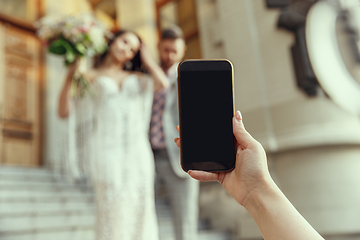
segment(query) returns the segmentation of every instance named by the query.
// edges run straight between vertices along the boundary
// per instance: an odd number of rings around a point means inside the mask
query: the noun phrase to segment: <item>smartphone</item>
[[[178,67],[178,89],[181,154],[181,164],[184,171],[193,170],[198,170],[214,172],[223,171],[231,171],[235,166],[236,157],[235,146],[235,139],[233,133],[233,128],[232,119],[235,113],[234,106],[234,94],[233,67],[231,62],[227,60],[187,60],[180,63]]]

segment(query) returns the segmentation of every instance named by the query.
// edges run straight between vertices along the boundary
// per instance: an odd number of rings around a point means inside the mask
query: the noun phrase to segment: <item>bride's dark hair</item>
[[[141,43],[142,42],[140,37],[134,32],[129,30],[120,30],[114,33],[113,32],[113,36],[108,43],[108,47],[106,51],[98,57],[97,56],[97,60],[95,60],[95,66],[96,68],[101,66],[109,52],[110,46],[112,45],[116,38],[126,33],[132,33],[136,35],[140,42]],[[124,70],[132,71],[135,71],[144,72],[144,68],[141,61],[140,54],[140,50],[135,54],[134,58],[124,65]]]

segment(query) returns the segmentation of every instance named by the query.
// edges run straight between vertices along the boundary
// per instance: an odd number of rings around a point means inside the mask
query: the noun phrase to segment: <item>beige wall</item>
[[[359,117],[348,112],[339,107],[320,90],[320,94],[313,98],[307,97],[296,85],[290,49],[295,40],[293,34],[276,28],[280,10],[266,8],[265,1],[239,0],[218,1],[197,0],[197,7],[203,58],[227,58],[233,62],[235,70],[235,96],[236,108],[242,111],[247,130],[264,145],[268,153],[271,173],[284,192],[299,210],[321,234],[327,235],[360,233],[360,225],[356,216],[360,216],[360,206],[359,202],[360,190],[356,185],[359,180],[353,169],[359,169],[360,122]],[[260,238],[260,233],[250,216],[233,206],[240,219],[237,231],[238,239]],[[213,198],[213,203],[226,201],[224,197]]]
[[[281,187],[291,201],[304,216],[317,230],[326,235],[342,233],[360,233],[359,221],[360,211],[360,187],[359,189],[360,176],[359,172],[360,166],[359,155],[360,157],[360,146],[342,145],[344,146],[328,146],[295,150],[277,154],[275,154],[276,162],[276,169]]]
[[[91,10],[91,6],[89,4],[87,0],[75,0],[77,1],[71,0],[54,1],[52,0],[46,0],[42,2],[44,2],[45,10],[45,15],[49,15],[68,14],[76,14],[90,11]]]

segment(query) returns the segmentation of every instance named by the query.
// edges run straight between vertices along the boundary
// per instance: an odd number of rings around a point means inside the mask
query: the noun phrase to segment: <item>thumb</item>
[[[236,111],[236,113],[234,117],[233,118],[233,132],[238,144],[238,146],[240,146],[243,148],[250,148],[255,147],[256,143],[256,140],[246,131],[242,120],[242,116],[240,112],[241,111]]]
[[[215,181],[219,180],[219,173],[209,172],[194,170],[189,170],[188,173],[191,177],[197,180],[202,181]]]

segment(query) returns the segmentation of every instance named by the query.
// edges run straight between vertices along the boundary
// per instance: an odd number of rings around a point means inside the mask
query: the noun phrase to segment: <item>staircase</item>
[[[94,228],[95,226],[95,206],[92,189],[88,186],[84,184],[72,184],[68,183],[59,175],[53,174],[49,170],[40,168],[30,168],[8,167],[0,166],[0,240],[7,240],[95,240]],[[173,233],[173,227],[171,217],[171,211],[167,202],[161,198],[156,198],[156,206],[161,240],[175,240]],[[199,228],[200,240],[231,240],[230,233],[211,230],[206,222],[200,221]]]
[[[16,168],[0,166],[0,240],[41,240],[45,239],[58,240],[72,239],[81,240],[94,240],[94,227],[95,223],[93,194],[90,187],[83,185],[76,186],[68,183],[58,175],[56,175],[45,169],[35,168]]]

